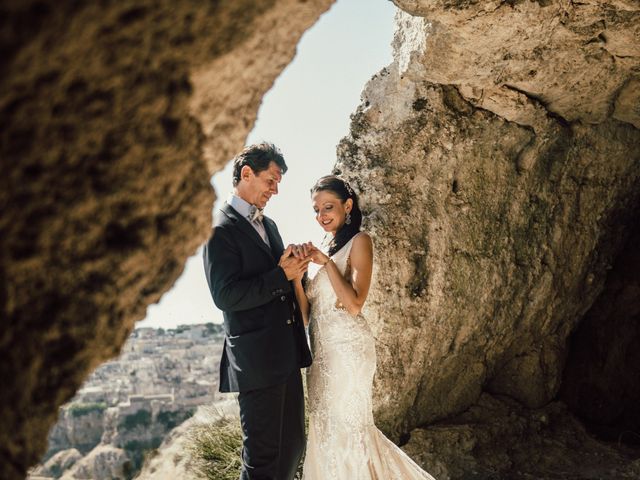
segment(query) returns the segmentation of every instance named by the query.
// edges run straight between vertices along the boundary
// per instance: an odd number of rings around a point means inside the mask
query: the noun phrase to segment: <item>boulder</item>
[[[363,92],[361,105],[353,115],[350,133],[339,145],[336,169],[360,191],[366,227],[373,237],[377,270],[367,302],[367,315],[377,338],[378,368],[375,384],[375,409],[378,422],[395,440],[414,427],[461,413],[477,402],[482,392],[506,395],[531,408],[541,407],[556,397],[561,386],[570,336],[604,290],[610,271],[640,217],[640,130],[614,113],[616,102],[631,111],[636,104],[617,95],[634,82],[640,59],[633,54],[617,63],[603,86],[599,82],[604,68],[591,49],[589,29],[580,30],[579,25],[604,19],[611,38],[637,39],[639,9],[626,2],[609,5],[604,2],[566,5],[562,2],[397,2],[411,13],[398,12],[393,63],[371,79]],[[631,383],[634,369],[628,365],[617,377]],[[528,70],[535,71],[524,84],[516,80]],[[590,102],[584,100],[589,83],[593,86]],[[538,57],[531,52],[544,43]],[[568,9],[558,22],[559,8]]]
[[[8,0],[0,8],[0,122],[3,126],[0,136],[0,233],[0,375],[4,382],[0,398],[0,479],[19,479],[45,453],[47,432],[56,420],[58,407],[70,399],[93,367],[118,354],[137,320],[143,319],[147,305],[157,302],[182,272],[186,260],[210,234],[213,193],[209,180],[242,146],[253,124],[263,95],[293,57],[299,38],[331,4],[333,0],[272,0],[219,2],[149,1],[102,3],[43,0]]]
[[[101,480],[125,479],[130,477],[130,461],[125,451],[110,445],[100,445],[95,448],[86,456],[75,464],[73,468],[65,473],[61,478],[64,480]]]
[[[75,465],[78,461],[82,459],[82,455],[75,447],[70,449],[64,450],[57,453],[53,456],[35,473],[42,476],[47,477],[59,478],[68,470]]]

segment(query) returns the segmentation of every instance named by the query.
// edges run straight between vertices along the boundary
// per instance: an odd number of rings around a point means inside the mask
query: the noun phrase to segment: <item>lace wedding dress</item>
[[[398,447],[385,437],[374,425],[372,413],[372,382],[376,367],[376,359],[374,339],[365,319],[362,314],[354,316],[336,306],[336,297],[325,269],[321,268],[308,284],[307,292],[311,305],[309,326],[312,351],[314,355],[313,363],[307,373],[309,427],[305,461],[303,471],[303,480],[434,480],[432,476],[425,472]],[[331,257],[341,273],[345,274],[354,237],[343,247]]]

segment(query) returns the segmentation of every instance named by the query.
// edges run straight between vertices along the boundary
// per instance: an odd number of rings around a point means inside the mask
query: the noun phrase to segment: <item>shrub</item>
[[[107,407],[106,403],[99,402],[97,403],[72,403],[66,408],[73,417],[78,417],[90,414],[95,412],[98,413],[102,413]]]
[[[195,424],[187,431],[187,453],[190,458],[188,464],[190,469],[200,478],[211,480],[238,480],[241,471],[242,433],[239,419],[223,417],[206,424]],[[302,479],[302,460],[295,478]]]
[[[162,437],[155,437],[148,440],[132,440],[125,443],[123,447],[129,457],[128,474],[127,478],[131,478],[140,471],[146,457],[154,453],[162,442]]]
[[[164,411],[160,412],[157,416],[157,422],[163,424],[166,430],[171,430],[176,426],[180,424],[193,415],[195,410],[191,409],[181,411]]]
[[[151,425],[151,413],[146,410],[140,410],[135,413],[130,415],[127,415],[119,421],[119,426],[127,430],[131,430],[138,426],[147,427]]]
[[[162,442],[163,438],[161,437],[154,437],[147,440],[133,440],[129,441],[124,444],[123,449],[129,453],[136,454],[147,454],[154,451],[159,447]]]
[[[210,480],[237,480],[240,474],[241,466],[242,434],[238,419],[223,418],[211,424],[196,424],[188,431],[188,453],[191,459],[190,466],[198,476]]]

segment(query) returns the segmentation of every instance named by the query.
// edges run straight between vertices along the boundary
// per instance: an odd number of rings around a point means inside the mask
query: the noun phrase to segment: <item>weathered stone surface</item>
[[[58,478],[67,470],[73,467],[75,463],[82,459],[82,454],[76,449],[73,448],[60,451],[53,456],[41,467],[34,472],[33,473],[34,476],[41,476],[45,477]]]
[[[415,16],[401,15],[401,22],[411,26],[400,39],[404,57],[413,56],[412,68],[421,80],[465,87],[465,96],[473,97],[476,103],[506,118],[510,106],[491,102],[492,97],[516,96],[520,92],[544,105],[547,110],[569,121],[599,123],[610,117],[618,98],[623,94],[631,96],[637,101],[629,103],[629,96],[619,100],[627,106],[614,117],[637,126],[639,120],[637,82],[640,78],[640,7],[635,0],[570,2],[562,0],[536,1],[525,0],[507,1],[394,0],[395,4]],[[406,38],[416,38],[419,42],[406,42]]]
[[[403,449],[439,480],[494,479],[578,480],[602,478],[621,479],[636,479],[640,474],[640,460],[633,460],[633,450],[621,451],[613,445],[607,445],[593,439],[560,402],[552,403],[541,409],[530,410],[507,398],[496,398],[484,393],[476,405],[460,416],[445,422],[440,422],[425,429],[417,429],[411,432],[410,439]]]
[[[96,405],[83,409],[73,408],[78,406],[73,404],[68,408],[61,408],[58,420],[49,433],[48,442],[48,448],[44,458],[46,458],[61,450],[76,449],[85,454],[87,453],[100,443],[104,429],[104,421],[106,405]]]
[[[371,80],[351,124],[351,134],[339,145],[337,170],[360,188],[366,215],[365,227],[373,234],[379,271],[368,300],[368,315],[376,335],[379,361],[376,383],[376,416],[381,426],[395,438],[418,425],[454,415],[475,403],[483,390],[509,396],[532,408],[541,407],[554,398],[560,387],[570,334],[602,291],[610,268],[628,237],[630,226],[637,221],[640,186],[640,130],[613,117],[613,96],[594,90],[592,99],[607,98],[607,115],[584,111],[581,91],[566,91],[560,103],[550,101],[560,94],[540,94],[546,84],[570,82],[543,70],[537,76],[541,90],[532,96],[526,89],[494,89],[493,72],[523,67],[514,59],[480,65],[475,58],[496,59],[485,30],[460,23],[459,30],[428,30],[444,17],[462,15],[455,6],[432,10],[428,21],[399,14],[394,63]],[[513,7],[505,6],[481,21],[492,24],[497,36],[517,22],[535,33],[544,23],[546,12],[532,2],[516,2]],[[581,60],[585,55],[579,37],[564,38],[566,42],[557,47]],[[465,34],[477,50],[453,55],[450,51],[466,44],[456,36]],[[592,75],[590,62],[574,64],[571,75]],[[622,20],[615,28],[633,33],[636,26]],[[506,9],[513,14],[527,13],[508,22],[501,12]],[[553,40],[554,22],[547,23],[547,43]],[[517,52],[522,46],[516,40],[505,47]],[[569,116],[562,102],[570,102],[576,107]],[[441,72],[450,68],[456,82]],[[629,68],[616,85],[629,79]],[[476,92],[487,83],[484,96]],[[474,44],[471,30],[479,37]]]
[[[87,456],[80,460],[68,471],[61,478],[64,480],[107,480],[128,478],[129,466],[129,460],[124,450],[108,445],[100,445],[93,449]]]
[[[174,429],[167,435],[154,455],[150,456],[142,470],[136,477],[139,480],[153,480],[157,478],[168,478],[188,480],[198,480],[197,476],[192,473],[189,467],[189,457],[186,447],[188,440],[188,431],[196,420],[195,416]]]
[[[71,397],[91,368],[116,354],[147,305],[158,300],[179,275],[186,259],[209,234],[213,195],[208,178],[240,148],[254,121],[261,98],[295,53],[295,46],[302,33],[329,7],[333,0],[278,0],[206,2],[147,1],[106,3],[37,1],[5,1],[0,8],[0,155],[2,170],[0,181],[0,374],[4,382],[0,394],[0,478],[22,478],[26,469],[44,453],[47,431],[55,420],[57,407]]]
[[[177,427],[167,436],[155,454],[147,460],[142,471],[136,476],[136,480],[154,480],[160,478],[166,478],[186,480],[196,480],[201,478],[193,464],[193,454],[190,450],[190,446],[193,442],[192,436],[194,431],[193,429],[199,425],[209,425],[214,424],[224,418],[239,422],[239,414],[237,401],[231,398],[227,400],[216,403],[215,407],[200,407],[194,416]]]
[[[613,118],[633,124],[636,128],[640,128],[640,79],[636,78],[628,81],[621,89],[617,98],[616,99],[614,107]]]

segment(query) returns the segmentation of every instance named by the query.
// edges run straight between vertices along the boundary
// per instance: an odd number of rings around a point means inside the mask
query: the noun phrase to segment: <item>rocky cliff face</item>
[[[89,479],[101,480],[130,478],[131,474],[130,463],[128,456],[124,450],[108,445],[100,445],[92,450],[87,456],[79,460],[60,478],[64,480]]]
[[[17,479],[45,452],[47,431],[55,420],[57,407],[70,398],[91,369],[117,353],[148,304],[157,301],[179,275],[186,259],[209,234],[213,193],[209,184],[210,175],[240,149],[253,123],[261,98],[293,56],[299,37],[333,1],[272,0],[201,3],[175,1],[102,3],[38,1],[3,1],[0,12],[0,106],[2,175],[0,179],[0,312],[0,374],[4,382],[0,397],[0,478]]]
[[[104,430],[104,426],[106,405],[95,404],[83,409],[72,406],[69,408],[61,408],[60,414],[56,423],[49,434],[48,441],[48,450],[45,454],[45,458],[48,458],[55,453],[64,450],[74,449],[84,454],[88,453],[92,449],[100,443]]]
[[[583,369],[591,371],[601,393],[614,382],[620,394],[608,403],[615,418],[637,419],[638,392],[632,385],[638,370],[621,359],[634,358],[626,340],[638,335],[636,281],[621,272],[626,261],[616,262],[640,217],[640,139],[637,83],[640,72],[640,9],[635,2],[468,2],[396,1],[406,12],[399,13],[393,64],[369,81],[347,138],[339,145],[337,170],[359,187],[367,217],[365,227],[373,234],[379,270],[395,275],[378,275],[369,298],[369,316],[377,337],[379,362],[376,384],[376,414],[381,426],[397,438],[415,426],[456,415],[476,403],[483,391],[508,396],[530,408],[542,407],[558,395],[568,354],[586,356],[586,343],[571,349],[572,334],[597,300],[607,306],[593,321],[601,333],[607,320],[616,317],[619,333],[608,333],[610,349],[598,358],[612,358],[620,368],[615,380],[607,380],[595,357],[566,373],[578,383]],[[602,337],[591,333],[589,343]]]

